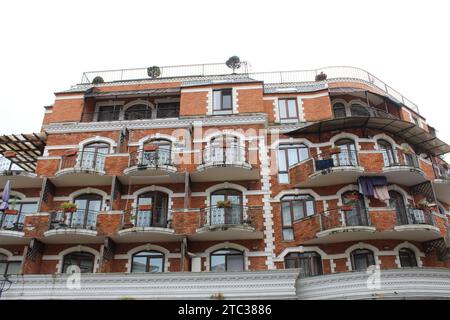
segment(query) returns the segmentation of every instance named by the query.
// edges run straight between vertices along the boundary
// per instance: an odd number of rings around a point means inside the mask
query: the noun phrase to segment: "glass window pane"
[[[222,93],[222,100],[223,106],[222,104],[222,109],[227,110],[233,109],[232,108],[232,96],[230,91],[227,91]]]
[[[163,270],[163,259],[161,258],[152,258],[150,259],[149,268],[149,272],[162,272]]]
[[[278,99],[278,104],[280,119],[283,119],[288,118],[286,105],[285,104],[285,100],[281,99],[279,101]]]
[[[299,153],[299,162],[307,159],[309,156],[308,148],[302,147],[301,147],[298,149]]]
[[[282,210],[283,222],[283,226],[291,226],[292,224],[291,214],[290,209],[290,203],[288,202],[282,202]]]
[[[303,205],[302,201],[293,201],[292,203],[292,207],[293,211],[294,219],[295,220],[301,219],[305,217],[304,212]]]
[[[298,152],[296,148],[292,148],[294,149],[288,149],[288,162],[289,166],[291,166],[299,162],[298,156]]]
[[[5,273],[7,267],[7,263],[5,262],[0,262],[0,276],[3,276]]]
[[[292,99],[289,99],[288,101],[287,99],[288,109],[289,118],[297,118],[297,108],[296,101]]]
[[[243,255],[230,255],[228,256],[227,257],[227,271],[243,271],[244,269],[243,264],[244,266],[244,260]]]
[[[305,204],[306,208],[306,212],[307,216],[315,215],[314,214],[314,201],[306,201]]]
[[[223,255],[211,255],[211,271],[226,271],[225,256]]]
[[[279,183],[289,183],[289,177],[287,173],[280,173],[278,177],[279,177]]]
[[[285,150],[278,150],[278,165],[279,171],[287,171],[286,160],[286,154]]]
[[[288,228],[284,229],[283,230],[283,239],[289,241],[294,239],[293,232],[292,228],[286,229]]]
[[[21,265],[21,262],[16,261],[14,262],[9,262],[8,264],[8,268],[7,273],[8,275],[19,274],[21,273],[20,269]]]
[[[135,256],[134,258],[133,256],[132,267],[132,272],[136,272],[137,273],[142,272],[146,272],[146,267],[147,257],[139,257]]]
[[[216,110],[221,110],[222,106],[221,105],[221,92],[219,91],[214,91],[213,94],[213,109]]]

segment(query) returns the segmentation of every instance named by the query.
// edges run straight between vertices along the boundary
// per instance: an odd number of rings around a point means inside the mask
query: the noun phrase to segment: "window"
[[[303,253],[290,253],[285,256],[285,266],[287,269],[292,268],[297,268],[301,269],[300,277],[307,277],[321,275],[323,274],[321,257],[318,253],[314,252],[305,252]]]
[[[243,220],[242,194],[240,191],[232,189],[223,189],[215,191],[211,194],[211,198],[210,200],[211,206],[209,214],[209,223],[212,225],[235,224],[242,224]],[[224,203],[227,205],[225,206],[219,204]]]
[[[105,157],[109,152],[110,146],[106,143],[95,142],[90,144],[86,145],[83,149],[81,156],[78,160],[79,166],[84,169],[90,169],[98,171],[104,171]]]
[[[21,262],[19,261],[8,261],[8,257],[4,254],[0,254],[0,276],[18,274],[22,273],[21,272]]]
[[[352,104],[350,108],[351,115],[354,116],[359,116],[366,117],[370,116],[370,114],[367,108],[359,104]]]
[[[230,89],[225,89],[223,90],[214,90],[213,93],[213,107],[214,113],[231,113],[232,111],[232,90]]]
[[[336,155],[334,154],[333,156],[334,166],[358,166],[356,147],[353,141],[349,139],[339,139],[335,144],[336,146],[340,148],[340,153]]]
[[[115,121],[119,120],[121,106],[101,106],[98,108],[98,112],[97,121],[101,122],[104,121]]]
[[[342,201],[344,205],[351,205],[351,210],[345,210],[344,212],[345,216],[345,220],[346,226],[367,226],[370,224],[367,212],[365,207],[365,203],[363,195],[359,193],[355,193],[355,191],[347,191],[342,196]]]
[[[344,104],[340,103],[335,103],[333,106],[333,113],[335,118],[345,118],[346,116],[346,112]]]
[[[393,191],[389,191],[389,197],[390,195],[389,203],[391,208],[395,209],[396,212],[397,224],[402,225],[410,224],[408,222],[408,216],[405,204],[403,198],[403,197],[399,192]]]
[[[222,249],[211,253],[210,259],[211,263],[211,271],[223,272],[228,271],[244,271],[244,256],[243,252],[238,250],[232,249]]]
[[[206,163],[213,162],[231,164],[242,162],[245,160],[244,149],[240,146],[240,142],[238,137],[229,135],[225,136],[221,136],[217,137],[211,139],[209,147],[205,149],[204,159]]]
[[[62,272],[67,274],[67,271],[76,271],[68,268],[72,266],[76,266],[80,268],[80,273],[93,273],[94,267],[95,256],[93,254],[85,252],[78,252],[74,253],[71,253],[64,256],[63,263],[63,267]]]
[[[279,99],[278,102],[278,106],[280,118],[280,120],[297,119],[298,121],[298,116],[297,99],[293,98],[289,99]]]
[[[419,166],[418,159],[416,154],[408,153],[404,153],[405,163],[407,166],[414,167],[418,168]]]
[[[159,139],[157,140],[152,140],[148,142],[144,145],[144,149],[142,153],[142,157],[140,165],[153,166],[158,166],[171,165],[172,161],[171,160],[171,141],[163,139]]]
[[[368,266],[375,265],[375,261],[373,252],[371,250],[365,249],[357,249],[351,252],[351,254],[352,270],[364,271],[367,270]]]
[[[146,272],[157,273],[164,271],[164,257],[163,253],[156,251],[142,251],[133,255],[132,259],[132,263],[131,272],[134,273],[142,273]]]
[[[313,197],[309,195],[295,195],[290,196],[284,196],[281,200],[282,222],[283,235],[283,239],[289,241],[294,239],[293,226],[293,222],[297,220],[302,219],[306,217],[314,215],[315,211],[315,202]]]
[[[303,144],[294,144],[292,145],[280,145],[278,152],[278,178],[280,183],[289,183],[289,176],[288,171],[289,167],[300,162],[305,160],[309,158],[309,150],[307,146]]]
[[[412,116],[413,122],[414,122],[416,126],[420,127],[419,121],[417,117]]]
[[[0,213],[0,228],[5,229],[21,231],[23,227],[23,224],[26,214],[37,213],[37,203],[33,202],[31,203],[27,203],[17,202],[21,200],[16,197],[12,196],[9,201],[9,208],[12,210],[16,210],[19,212],[16,214],[8,214]]]
[[[157,118],[175,118],[179,117],[180,106],[179,102],[167,102],[163,103],[158,103],[157,108]]]
[[[71,228],[94,229],[96,228],[97,216],[98,213],[101,209],[102,201],[102,196],[95,194],[85,194],[75,198],[74,202],[77,206],[77,210],[75,212],[67,214],[66,224]]]
[[[145,104],[137,104],[133,106],[126,109],[124,115],[124,119],[127,120],[153,119],[153,109],[149,106]]]
[[[402,267],[417,267],[417,261],[415,253],[410,249],[406,248],[401,248],[399,251],[399,258],[401,266]]]
[[[382,152],[384,164],[386,167],[392,166],[396,163],[395,158],[394,152],[392,147],[390,143],[384,140],[379,140],[378,143]]]
[[[167,228],[168,201],[168,196],[166,193],[158,191],[150,191],[142,194],[138,196],[138,204],[137,213],[135,219],[135,226],[140,227],[156,227]]]

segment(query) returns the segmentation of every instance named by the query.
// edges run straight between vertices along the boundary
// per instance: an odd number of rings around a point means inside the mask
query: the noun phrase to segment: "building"
[[[213,64],[89,72],[83,74],[82,82],[65,91],[56,92],[54,104],[46,107],[41,133],[0,136],[0,150],[3,155],[0,188],[9,180],[12,187],[9,209],[1,214],[0,249],[0,270],[9,276],[3,282],[5,299],[91,298],[280,298],[299,299],[336,298],[450,298],[450,251],[448,216],[450,212],[450,173],[442,157],[450,148],[420,114],[416,105],[369,72],[357,68],[338,67],[307,71],[252,73],[244,62],[234,73],[223,64]],[[80,286],[70,287],[68,279],[76,279]]]

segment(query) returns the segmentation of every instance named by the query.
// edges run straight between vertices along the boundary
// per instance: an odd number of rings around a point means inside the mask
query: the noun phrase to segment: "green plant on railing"
[[[77,209],[77,205],[74,203],[69,202],[65,202],[60,205],[60,209],[64,212],[72,212],[72,213],[76,211]]]
[[[216,204],[218,208],[231,208],[232,206],[232,202],[231,204],[230,200],[220,200],[222,201],[217,201]]]
[[[147,73],[149,77],[153,79],[158,78],[161,74],[161,72],[160,67],[157,66],[147,67]]]
[[[239,57],[237,56],[232,56],[225,62],[226,66],[233,70],[233,75],[235,72],[235,70],[240,68],[242,63],[241,62]]]

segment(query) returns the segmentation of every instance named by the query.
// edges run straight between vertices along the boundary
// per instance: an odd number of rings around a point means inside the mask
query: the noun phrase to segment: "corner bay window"
[[[307,277],[321,275],[323,274],[321,257],[318,253],[314,252],[308,252],[300,253],[294,252],[286,255],[284,260],[286,269],[293,268],[297,268],[301,269],[300,277]]]
[[[308,159],[309,155],[309,151],[307,146],[303,144],[287,144],[285,145],[280,145],[278,152],[278,179],[280,183],[289,183],[289,176],[288,171],[289,167],[302,161]]]
[[[230,89],[224,89],[222,90],[214,90],[213,93],[213,107],[214,113],[231,113],[232,111],[232,90]]]
[[[244,256],[243,252],[235,249],[222,249],[212,252],[210,258],[211,266],[211,271],[221,272],[228,271],[244,271]]]
[[[297,119],[298,121],[298,114],[297,101],[294,97],[290,99],[279,99],[278,101],[278,105],[280,120],[284,120]]]
[[[132,262],[131,272],[136,273],[140,273],[149,272],[154,273],[159,272],[163,272],[164,268],[164,256],[161,252],[155,251],[142,251],[133,255]]]
[[[315,211],[315,207],[314,198],[309,195],[299,195],[295,196],[293,195],[291,196],[284,196],[281,200],[282,222],[283,235],[283,239],[289,241],[294,239],[293,226],[293,222],[304,218],[310,216],[314,215]]]

